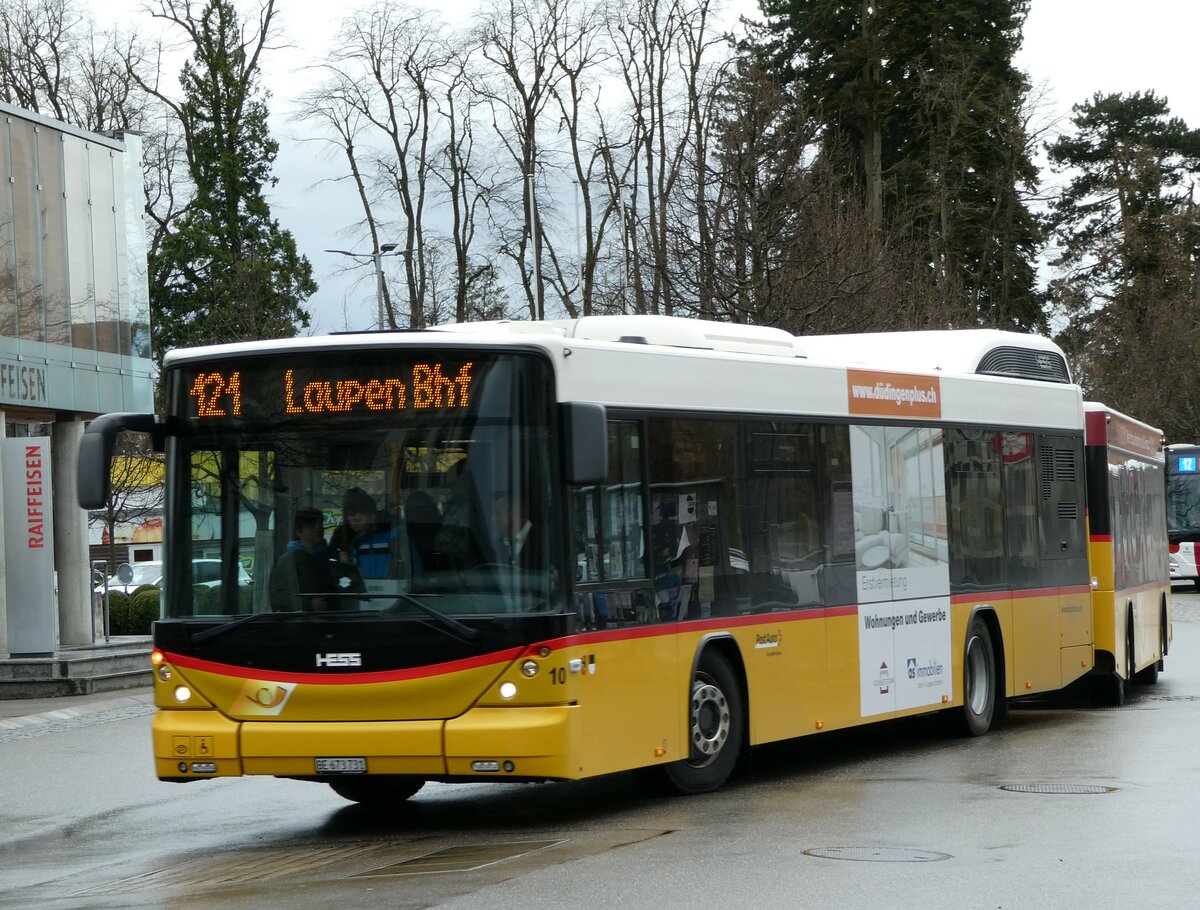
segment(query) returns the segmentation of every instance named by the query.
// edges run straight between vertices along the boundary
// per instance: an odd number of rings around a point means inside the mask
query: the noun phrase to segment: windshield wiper
[[[261,613],[255,613],[239,617],[223,624],[189,636],[190,643],[197,644],[222,635],[236,628],[250,623],[269,619],[276,620],[285,617],[298,615],[296,613],[284,612],[265,612]]]
[[[451,634],[469,643],[479,642],[483,634],[478,630],[469,627],[450,616],[426,604],[420,600],[406,593],[400,592],[396,592],[387,594],[409,605],[433,619],[435,623]]]

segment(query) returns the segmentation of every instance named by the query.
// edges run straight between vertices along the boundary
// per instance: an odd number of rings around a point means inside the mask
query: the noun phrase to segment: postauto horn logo
[[[279,716],[295,688],[295,683],[284,683],[254,680],[247,680],[239,696],[237,704],[242,713],[257,716]]]

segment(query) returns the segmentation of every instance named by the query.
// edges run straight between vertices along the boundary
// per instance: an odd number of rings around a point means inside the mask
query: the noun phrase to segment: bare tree
[[[611,60],[612,50],[604,29],[605,6],[585,0],[565,9],[561,22],[553,34],[552,56],[554,67],[561,76],[549,88],[558,108],[560,130],[565,130],[569,149],[576,242],[575,267],[568,275],[561,266],[561,257],[550,247],[554,270],[553,279],[568,312],[571,316],[592,314],[596,278],[606,226],[616,209],[616,200],[607,190],[605,176],[607,151],[604,147],[599,82],[596,77]]]
[[[542,274],[545,240],[538,208],[538,184],[547,182],[550,163],[540,148],[539,127],[562,73],[554,66],[555,39],[561,27],[567,0],[497,0],[478,17],[477,32],[482,56],[501,79],[494,81],[485,73],[477,88],[491,107],[494,132],[515,170],[509,185],[520,192],[522,217],[514,237],[500,221],[502,250],[518,267],[531,319],[545,319],[545,282]]]
[[[387,215],[397,210],[405,275],[407,325],[419,329],[431,319],[424,306],[431,277],[427,220],[445,113],[442,107],[449,80],[452,101],[456,90],[455,69],[461,70],[460,56],[444,26],[427,10],[381,2],[344,20],[326,70],[329,76],[325,83],[305,98],[301,118],[320,120],[344,154],[364,213],[367,232],[376,251],[387,241]],[[465,154],[461,122],[449,114],[457,131],[451,130],[451,149],[461,157]],[[389,286],[384,292],[388,323],[393,329],[399,325]],[[457,205],[470,197],[465,188],[458,184],[452,197]],[[454,234],[461,239],[469,230],[460,222]],[[464,274],[468,243],[463,246],[460,274]]]
[[[636,5],[621,9],[610,21],[609,27],[633,114],[632,142],[640,160],[641,178],[631,207],[638,231],[643,235],[650,285],[648,298],[638,310],[671,315],[676,307],[676,291],[671,278],[670,214],[674,197],[692,141],[699,140],[694,150],[703,153],[705,128],[696,121],[702,116],[700,83],[705,51],[712,45],[707,35],[710,0],[640,0]],[[640,205],[645,204],[644,222],[637,216]]]
[[[502,308],[498,312],[489,290],[494,286],[495,268],[490,262],[479,262],[473,253],[477,238],[478,213],[494,190],[496,165],[487,165],[485,156],[476,157],[477,111],[486,105],[475,90],[477,83],[474,49],[465,40],[453,45],[453,55],[438,78],[439,86],[438,109],[446,136],[435,172],[449,200],[451,215],[451,236],[455,277],[454,320],[461,322],[476,318],[497,318],[504,315]]]

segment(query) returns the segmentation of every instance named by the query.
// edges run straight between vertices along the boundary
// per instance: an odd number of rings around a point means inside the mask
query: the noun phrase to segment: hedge
[[[109,630],[111,635],[149,635],[152,622],[160,618],[160,590],[152,586],[142,586],[131,595],[118,592],[109,592]]]

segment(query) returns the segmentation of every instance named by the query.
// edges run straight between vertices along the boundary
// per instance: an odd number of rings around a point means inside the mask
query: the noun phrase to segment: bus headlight
[[[527,660],[522,664],[521,671],[525,677],[531,678],[537,675],[539,668],[539,664],[533,660]]]
[[[181,685],[176,687],[173,694],[176,701],[180,703],[185,703],[190,699],[192,694],[190,690],[187,686]]]
[[[164,664],[158,666],[157,673],[158,677],[161,681],[166,682],[170,680],[172,676],[171,668]]]
[[[501,684],[499,688],[500,697],[506,700],[510,700],[516,696],[517,692],[517,687],[514,683],[506,681]]]

